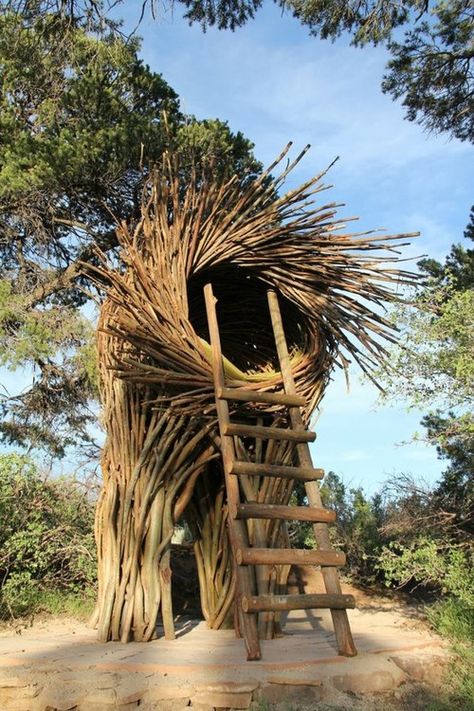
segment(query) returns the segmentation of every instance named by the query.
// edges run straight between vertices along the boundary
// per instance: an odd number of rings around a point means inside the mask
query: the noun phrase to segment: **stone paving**
[[[213,709],[247,709],[252,704],[265,708],[288,703],[317,709],[318,702],[330,700],[335,692],[348,692],[353,694],[390,692],[409,680],[428,681],[439,679],[448,654],[441,641],[402,612],[375,608],[349,612],[359,656],[349,659],[337,656],[329,613],[323,611],[290,613],[282,637],[262,644],[263,659],[258,662],[246,662],[243,641],[235,638],[233,631],[209,631],[203,622],[184,620],[180,626],[178,638],[173,641],[157,640],[147,644],[98,643],[94,632],[77,622],[64,621],[52,629],[49,624],[24,630],[21,635],[4,633],[0,637],[0,711],[98,711],[139,709],[143,711],[191,711],[209,711]]]

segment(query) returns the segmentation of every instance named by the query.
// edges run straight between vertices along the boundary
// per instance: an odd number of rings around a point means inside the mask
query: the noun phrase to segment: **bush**
[[[444,691],[434,703],[428,706],[428,711],[474,711],[474,551],[466,519],[462,516],[456,516],[456,507],[452,513],[445,479],[433,493],[411,485],[406,494],[394,503],[391,520],[386,527],[394,537],[393,541],[383,548],[379,560],[379,567],[383,572],[387,584],[418,586],[432,591],[437,595],[438,601],[425,609],[428,619],[439,634],[452,642],[453,660],[444,679]],[[439,495],[444,490],[444,499]]]
[[[49,479],[42,476],[33,462],[27,457],[15,454],[0,454],[0,617],[14,617],[35,612],[48,594],[84,595],[93,588],[96,572],[95,546],[93,532],[94,508],[85,491],[80,489],[78,483],[71,478]]]
[[[436,603],[427,609],[427,617],[437,632],[451,641],[453,658],[446,675],[444,692],[442,696],[430,711],[474,711],[474,609],[458,599],[451,597]]]
[[[380,530],[387,512],[381,495],[377,494],[372,497],[367,497],[361,488],[347,488],[339,476],[329,471],[320,490],[324,506],[336,512],[336,524],[329,529],[333,545],[346,553],[347,563],[343,573],[356,583],[365,585],[372,584],[380,577],[380,571],[377,565],[378,557],[383,544],[388,540]],[[292,522],[288,526],[291,542],[294,547],[305,548],[316,548],[316,543],[312,524]],[[298,481],[290,504],[301,505],[307,503],[304,485]]]
[[[474,641],[474,608],[468,607],[460,601],[455,598],[446,598],[448,599],[436,603],[429,608],[427,612],[429,621],[433,626],[441,635],[450,639],[454,642]]]
[[[440,540],[425,534],[405,544],[397,542],[393,542],[383,548],[379,558],[379,567],[383,571],[387,585],[395,583],[402,587],[408,584],[420,585],[443,593],[456,599],[467,608],[474,609],[474,561],[472,548],[456,548],[452,542]]]

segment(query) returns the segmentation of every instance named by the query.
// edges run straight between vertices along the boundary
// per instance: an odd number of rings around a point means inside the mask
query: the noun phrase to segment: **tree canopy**
[[[352,44],[360,47],[369,43],[386,45],[391,55],[381,89],[396,99],[401,99],[408,120],[418,122],[428,131],[445,132],[461,140],[474,141],[474,9],[470,0],[396,0],[368,0],[363,3],[353,0],[273,0],[277,5],[293,14],[314,36],[332,40],[345,33],[352,35]],[[199,23],[204,30],[209,26],[234,30],[250,21],[263,4],[263,0],[178,0],[185,8],[184,16],[191,23]],[[148,0],[151,11],[156,13],[155,0]],[[91,0],[89,5],[97,9],[98,4]]]
[[[417,22],[406,32],[403,42],[392,39],[387,43],[392,56],[387,66],[388,71],[381,88],[395,99],[402,99],[408,120],[416,121],[430,131],[447,133],[463,141],[474,142],[474,8],[469,0],[453,0],[436,3],[427,19]]]
[[[425,0],[372,0],[362,3],[355,0],[274,0],[282,9],[290,12],[317,37],[333,40],[344,33],[349,33],[355,46],[386,43],[391,55],[381,89],[396,99],[402,99],[408,120],[420,123],[425,129],[436,132],[444,131],[461,140],[474,141],[474,10],[470,0],[455,0],[432,2]],[[214,2],[210,0],[180,0],[186,7],[185,17],[191,22],[198,22],[205,28],[209,25],[232,29],[245,24],[262,4],[262,0],[248,0],[233,2]],[[404,37],[398,28],[404,28]]]
[[[344,33],[351,34],[354,46],[385,43],[391,55],[381,89],[396,99],[402,99],[408,120],[420,123],[425,129],[436,132],[444,131],[461,140],[474,141],[474,10],[470,0],[453,0],[433,2],[426,0],[369,0],[363,3],[353,0],[274,0],[282,9],[290,12],[317,37],[333,40]],[[211,0],[179,0],[186,8],[185,16],[190,23],[197,22],[204,28],[215,25],[221,29],[235,29],[254,17],[263,0],[243,0],[215,2]],[[403,37],[399,28],[405,29]]]
[[[473,86],[474,38],[474,9],[470,0],[368,0],[362,3],[352,0],[273,0],[282,10],[292,13],[314,36],[332,40],[345,33],[351,35],[354,46],[363,46],[369,43],[386,45],[391,55],[381,89],[396,99],[401,99],[408,120],[418,122],[428,131],[445,132],[461,140],[474,141],[474,90]],[[263,4],[263,0],[177,0],[184,8],[184,17],[191,23],[199,23],[204,30],[213,25],[220,29],[235,30],[250,21]],[[31,17],[41,13],[54,11],[88,23],[101,22],[116,30],[120,26],[110,18],[111,5],[101,0],[5,0],[4,5]],[[137,11],[138,22],[148,10],[155,17],[160,11],[155,0],[145,0]],[[127,1],[119,0],[112,8]]]
[[[252,154],[250,142],[240,133],[233,134],[225,123],[215,119],[199,121],[181,112],[177,95],[164,79],[138,60],[138,40],[127,39],[107,26],[93,25],[87,15],[74,20],[67,13],[33,13],[42,3],[25,3],[25,12],[4,12],[0,17],[0,362],[11,368],[33,367],[34,383],[23,392],[4,393],[0,404],[3,416],[0,432],[6,441],[46,447],[53,455],[61,456],[78,438],[91,445],[90,425],[97,419],[88,407],[94,391],[94,369],[88,318],[97,293],[84,276],[81,264],[96,260],[95,249],[111,253],[116,247],[116,222],[129,216],[140,203],[142,185],[151,166],[167,147],[180,150],[183,171],[211,163],[214,171],[238,171],[246,181],[261,169]]]
[[[399,346],[392,350],[391,371],[385,375],[385,383],[390,397],[404,398],[410,403],[428,410],[422,421],[428,440],[437,447],[439,457],[447,461],[448,465],[431,497],[430,506],[432,510],[452,518],[450,525],[457,530],[472,535],[474,516],[474,418],[473,413],[474,389],[474,250],[461,244],[454,244],[444,263],[431,259],[422,260],[419,265],[426,278],[415,301],[415,306],[405,306],[397,313],[397,321],[404,334],[403,347]],[[474,207],[464,235],[465,239],[472,240],[474,236]]]

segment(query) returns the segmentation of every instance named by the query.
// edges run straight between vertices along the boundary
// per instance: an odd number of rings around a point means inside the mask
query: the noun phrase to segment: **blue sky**
[[[155,71],[159,71],[180,96],[184,110],[200,118],[225,118],[234,131],[240,130],[255,143],[255,155],[267,165],[291,139],[297,152],[308,143],[313,147],[291,178],[290,185],[305,179],[325,168],[337,155],[340,159],[326,178],[335,187],[323,195],[325,200],[345,203],[340,216],[359,216],[359,221],[348,226],[351,231],[384,227],[389,232],[421,231],[421,236],[406,252],[406,256],[429,255],[442,259],[453,242],[460,240],[474,199],[472,147],[446,137],[428,135],[418,126],[403,120],[403,108],[379,90],[387,55],[383,48],[352,49],[346,37],[333,43],[312,38],[298,22],[270,3],[251,23],[234,33],[190,27],[180,18],[180,6],[176,4],[174,13],[161,8],[157,21],[148,17],[138,31],[143,38],[142,57]],[[352,371],[350,393],[338,375],[327,391],[316,425],[318,438],[312,449],[316,464],[341,475],[346,483],[374,492],[390,475],[408,471],[433,483],[443,469],[433,448],[419,443],[404,444],[419,427],[421,412],[408,412],[402,402],[397,407],[375,406],[378,391],[360,378],[356,369]],[[128,2],[127,24],[136,13]],[[118,12],[124,16],[123,5]]]
[[[198,117],[226,119],[234,131],[240,130],[255,143],[255,155],[265,164],[270,163],[290,139],[294,142],[295,154],[308,143],[313,147],[291,176],[289,187],[323,170],[337,156],[341,157],[326,178],[335,187],[322,195],[325,201],[346,203],[339,216],[359,216],[359,221],[348,226],[351,231],[385,227],[389,233],[420,231],[422,236],[406,252],[407,257],[427,254],[442,259],[452,243],[460,240],[474,199],[472,147],[443,136],[426,135],[419,126],[403,120],[403,108],[381,93],[380,84],[387,56],[385,49],[368,47],[361,50],[350,47],[347,38],[333,43],[312,38],[298,22],[269,3],[250,24],[234,33],[190,27],[180,17],[180,5],[176,5],[174,13],[160,6],[155,22],[147,15],[138,32],[143,38],[141,57],[156,71],[160,72],[181,98],[183,110]],[[437,460],[434,449],[420,444],[404,444],[419,427],[421,412],[408,412],[404,406],[376,408],[377,391],[369,383],[361,383],[356,368],[351,373],[351,391],[347,394],[343,379],[337,376],[326,394],[316,426],[318,440],[312,447],[316,465],[338,472],[349,485],[361,485],[370,493],[396,472],[409,472],[434,482],[444,466]],[[119,16],[125,17],[127,30],[137,22],[140,4],[130,0],[116,9]]]

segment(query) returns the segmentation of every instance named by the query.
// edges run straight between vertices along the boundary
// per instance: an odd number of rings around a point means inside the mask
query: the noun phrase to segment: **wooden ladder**
[[[268,301],[284,388],[282,393],[257,392],[244,388],[226,387],[216,308],[216,303],[211,284],[207,284],[204,289],[212,355],[212,363],[217,413],[221,440],[221,447],[229,511],[229,536],[237,573],[236,605],[239,630],[245,641],[248,661],[261,659],[257,620],[258,612],[298,609],[330,608],[339,654],[352,657],[357,654],[350,628],[346,610],[355,606],[353,596],[342,594],[337,568],[345,564],[345,555],[333,549],[330,542],[328,524],[336,519],[333,511],[323,508],[319,487],[316,481],[324,476],[323,470],[314,468],[308,443],[315,440],[316,435],[306,430],[300,408],[306,404],[305,399],[297,396],[276,291],[268,290]],[[311,564],[320,566],[327,594],[273,595],[256,595],[253,582],[255,578],[250,566]],[[250,547],[246,519],[278,519],[290,521],[309,521],[313,523],[318,550]],[[289,506],[251,502],[241,503],[239,477],[251,475],[281,477],[304,481],[309,506]],[[235,436],[262,439],[279,439],[295,442],[299,466],[237,461],[234,440]],[[240,402],[277,404],[287,408],[291,427],[283,428],[231,423],[229,415],[229,401]]]

